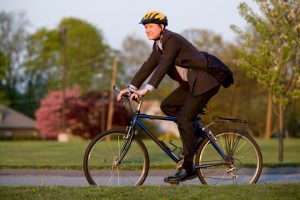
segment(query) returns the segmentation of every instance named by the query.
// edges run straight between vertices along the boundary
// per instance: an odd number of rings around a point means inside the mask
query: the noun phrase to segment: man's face
[[[160,37],[160,32],[161,34],[162,29],[161,25],[152,23],[149,23],[144,25],[147,36],[149,40],[154,40]]]

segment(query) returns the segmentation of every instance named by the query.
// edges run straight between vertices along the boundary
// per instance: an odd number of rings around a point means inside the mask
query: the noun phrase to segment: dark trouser
[[[182,142],[184,159],[183,168],[189,170],[192,168],[194,152],[194,143],[195,137],[194,133],[193,120],[202,110],[206,105],[211,98],[218,92],[220,86],[217,86],[212,89],[202,94],[197,96],[193,96],[190,92],[185,90],[180,87],[175,90],[167,97],[163,101],[161,105],[161,109],[166,115],[171,116],[177,117],[177,122],[180,135]]]

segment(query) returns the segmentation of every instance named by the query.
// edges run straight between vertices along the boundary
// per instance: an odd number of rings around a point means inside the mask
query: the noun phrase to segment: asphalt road
[[[32,170],[28,169],[10,170],[2,169],[0,172],[0,185],[31,185],[35,186],[48,185],[80,186],[88,186],[88,182],[86,180],[84,176],[83,171],[79,170]],[[276,168],[272,169],[264,168],[258,183],[266,183],[270,182],[274,183],[293,182],[300,182],[300,168]],[[144,185],[167,185],[163,181],[163,177],[174,174],[175,170],[150,170]],[[198,179],[187,181],[182,184],[201,184]]]

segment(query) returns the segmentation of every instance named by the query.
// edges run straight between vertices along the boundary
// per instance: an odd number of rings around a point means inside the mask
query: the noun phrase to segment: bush
[[[63,100],[61,91],[53,91],[48,93],[42,100],[40,108],[36,112],[36,127],[41,133],[43,138],[46,139],[57,138],[58,133],[69,132],[72,134],[77,135],[83,138],[92,138],[100,132],[100,131],[105,130],[106,122],[108,114],[109,93],[90,92],[84,95],[80,95],[80,88],[66,89],[66,109],[65,113],[66,125],[66,131],[62,127],[62,106]],[[119,104],[115,102],[114,106],[113,121],[113,125],[118,126],[125,126],[130,118],[126,109],[125,109]]]

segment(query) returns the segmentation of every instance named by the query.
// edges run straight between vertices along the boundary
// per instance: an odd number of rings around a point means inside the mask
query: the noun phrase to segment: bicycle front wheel
[[[202,168],[198,168],[198,174],[200,181],[204,184],[247,184],[256,183],[260,176],[262,169],[262,157],[261,152],[257,144],[252,137],[249,136],[246,132],[238,130],[225,130],[221,131],[215,135],[216,143],[226,156],[227,158],[227,162],[224,162],[223,158],[219,154],[208,139],[202,143],[196,156],[195,164],[198,165],[208,164],[206,165],[212,164],[213,167]]]
[[[147,176],[149,168],[149,156],[146,148],[142,141],[138,138],[134,138],[128,151],[123,159],[119,165],[115,162],[120,156],[122,147],[127,140],[125,138],[126,132],[122,130],[112,130],[100,134],[92,140],[86,150],[84,157],[83,166],[84,172],[88,182],[92,185],[105,186],[134,185],[141,185],[145,180]]]

